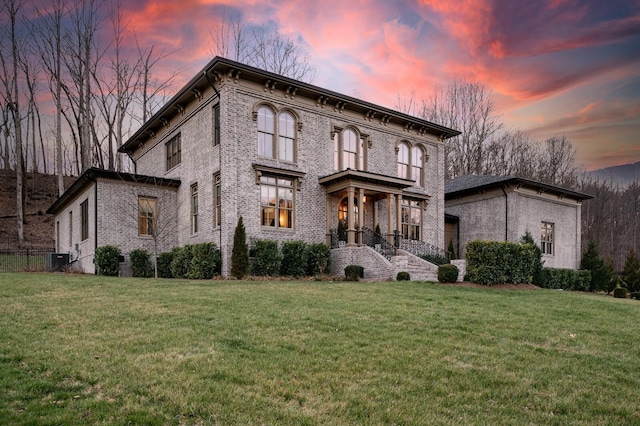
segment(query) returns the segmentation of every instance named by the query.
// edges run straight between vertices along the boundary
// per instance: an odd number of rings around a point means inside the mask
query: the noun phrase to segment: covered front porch
[[[396,255],[396,249],[402,249],[420,256],[427,251],[441,257],[448,257],[445,251],[423,241],[423,212],[427,207],[431,196],[414,192],[407,192],[406,189],[414,187],[415,182],[411,180],[357,170],[348,169],[320,178],[319,183],[326,188],[326,242],[331,248],[370,246],[388,259]]]

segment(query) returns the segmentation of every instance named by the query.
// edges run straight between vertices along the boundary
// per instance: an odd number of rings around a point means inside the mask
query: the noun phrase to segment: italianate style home
[[[242,216],[248,239],[298,240],[331,244],[334,273],[341,273],[345,265],[353,263],[365,266],[365,276],[389,279],[399,270],[412,271],[412,278],[435,279],[435,267],[411,253],[438,252],[444,248],[444,140],[457,135],[457,131],[380,106],[222,58],[216,57],[148,121],[119,149],[131,158],[136,170],[130,174],[93,169],[86,171],[48,211],[54,214],[57,251],[69,251],[78,270],[94,272],[94,248],[109,244],[119,246],[124,254],[141,247],[156,253],[170,251],[172,247],[212,241],[222,250],[222,275],[229,275],[234,229]]]

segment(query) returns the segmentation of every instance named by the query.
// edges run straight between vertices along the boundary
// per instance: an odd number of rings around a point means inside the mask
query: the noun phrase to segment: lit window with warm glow
[[[404,239],[415,240],[421,240],[420,234],[421,228],[421,211],[420,204],[422,202],[408,199],[402,199],[401,217],[402,235]]]
[[[157,201],[155,198],[145,197],[139,197],[139,222],[138,220],[139,235],[147,235],[152,236],[155,231],[156,217],[157,205]]]
[[[261,224],[262,226],[278,228],[293,228],[294,195],[293,186],[293,181],[289,179],[280,178],[268,176],[260,176],[260,204]]]

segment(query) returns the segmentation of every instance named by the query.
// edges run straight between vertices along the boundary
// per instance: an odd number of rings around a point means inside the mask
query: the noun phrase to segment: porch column
[[[393,229],[392,208],[392,194],[388,193],[387,194],[387,217],[388,221],[387,228],[387,239],[390,243],[393,242]]]
[[[402,219],[401,215],[402,203],[402,196],[403,195],[400,194],[396,195],[396,230],[399,233],[403,232],[402,231]],[[395,242],[399,248],[399,242],[399,241]]]
[[[353,186],[349,186],[347,191],[348,205],[348,209],[347,216],[348,220],[347,227],[347,246],[352,246],[356,245],[355,242],[356,239],[355,219],[353,212],[354,212],[354,200],[355,190]]]
[[[326,198],[326,243],[330,248],[332,244],[331,238],[332,212],[333,214],[331,207],[331,195],[327,193]]]
[[[358,205],[359,203],[358,216],[358,222],[359,226],[358,235],[358,245],[363,245],[363,238],[364,216],[364,211],[365,207],[364,196],[364,189],[360,187],[359,192],[359,198]]]

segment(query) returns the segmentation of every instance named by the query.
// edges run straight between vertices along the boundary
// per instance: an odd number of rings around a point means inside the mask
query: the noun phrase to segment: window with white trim
[[[294,197],[294,185],[293,180],[279,177],[269,176],[260,176],[260,205],[261,225],[267,227],[293,229]]]
[[[541,222],[541,241],[540,245],[542,254],[550,255],[554,255],[554,224],[549,222]]]

